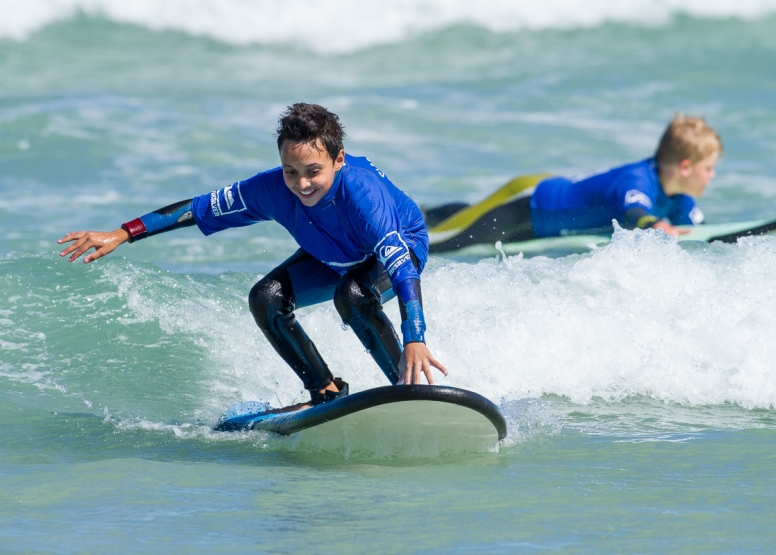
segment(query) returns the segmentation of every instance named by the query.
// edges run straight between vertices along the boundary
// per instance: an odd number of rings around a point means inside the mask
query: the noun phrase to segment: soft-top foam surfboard
[[[753,221],[718,224],[705,224],[694,226],[677,226],[688,233],[676,237],[680,242],[689,241],[712,242],[717,241],[734,243],[740,238],[761,235],[768,235],[776,233],[776,220],[759,220]],[[588,250],[590,245],[599,245],[611,241],[611,234],[603,234],[597,235],[592,234],[576,235],[570,235],[503,244],[502,248],[506,254],[515,254],[522,252],[529,254],[536,254],[553,250],[578,252]],[[463,248],[453,252],[457,255],[495,255],[499,252],[494,245],[479,244]]]
[[[429,385],[401,385],[380,387],[352,394],[331,402],[292,412],[271,414],[264,413],[266,405],[255,402],[242,403],[233,405],[223,414],[215,429],[222,431],[247,430],[263,430],[285,435],[293,434],[308,428],[374,409],[374,418],[366,418],[370,427],[380,426],[389,427],[398,425],[392,415],[400,416],[404,413],[417,413],[419,417],[410,419],[402,425],[435,426],[442,428],[455,428],[462,424],[471,429],[477,428],[477,434],[488,433],[499,440],[507,436],[507,427],[503,416],[496,405],[481,395],[467,390],[452,387]],[[459,407],[458,411],[450,410],[450,406]]]

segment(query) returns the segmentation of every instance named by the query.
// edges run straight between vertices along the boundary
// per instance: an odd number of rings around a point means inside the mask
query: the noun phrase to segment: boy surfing
[[[93,249],[83,260],[87,264],[111,252],[123,243],[194,224],[205,234],[273,219],[285,228],[301,248],[253,286],[249,295],[249,306],[255,320],[271,345],[302,381],[311,401],[279,410],[295,410],[327,402],[348,395],[348,383],[334,376],[294,315],[296,309],[331,300],[343,321],[351,328],[393,385],[420,383],[420,373],[433,385],[432,366],[446,375],[447,371],[426,348],[420,277],[428,256],[428,236],[420,208],[367,159],[346,154],[343,145],[344,132],[337,116],[319,105],[296,103],[281,114],[276,136],[281,166],[213,192],[167,206],[123,224],[120,228],[110,232],[78,231],[66,234],[58,243],[72,243],[59,254],[72,262]],[[382,308],[382,303],[398,296],[402,321],[400,340]]]
[[[430,228],[430,252],[448,251],[479,243],[512,242],[571,234],[612,232],[612,219],[625,228],[656,228],[675,236],[684,232],[675,226],[682,225],[695,225],[703,222],[703,215],[695,202],[715,175],[715,167],[723,149],[719,136],[701,118],[678,115],[670,122],[661,139],[654,157],[606,170],[585,177],[571,179],[546,175],[525,176],[514,179],[483,201],[473,206],[456,203],[425,210],[424,216]]]

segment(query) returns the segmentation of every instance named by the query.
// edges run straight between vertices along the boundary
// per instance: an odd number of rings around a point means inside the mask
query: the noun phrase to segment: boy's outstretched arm
[[[73,262],[94,247],[95,252],[84,258],[84,263],[88,263],[110,253],[123,243],[127,241],[132,242],[156,234],[183,227],[194,225],[195,221],[192,214],[192,199],[187,199],[162,208],[124,224],[118,229],[109,232],[87,231],[70,232],[56,242],[61,243],[74,242],[61,252],[60,256],[71,255],[68,261]]]

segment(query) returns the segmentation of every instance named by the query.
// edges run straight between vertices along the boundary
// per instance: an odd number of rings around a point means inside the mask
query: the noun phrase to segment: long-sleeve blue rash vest
[[[428,234],[419,207],[366,158],[346,155],[344,164],[327,194],[312,207],[305,206],[285,185],[281,167],[266,171],[217,191],[192,199],[192,211],[196,224],[205,236],[224,229],[271,220],[278,222],[292,235],[302,249],[340,274],[375,254],[387,269],[393,288],[405,302],[412,300],[404,298],[412,288],[409,280],[418,279],[428,257]],[[417,270],[411,260],[410,250],[420,264]]]
[[[692,197],[682,194],[667,196],[663,190],[658,178],[657,164],[654,158],[617,167],[578,179],[569,179],[558,177],[546,179],[538,185],[531,199],[531,215],[535,236],[548,237],[576,231],[610,229],[612,220],[617,220],[624,228],[645,227],[658,220],[667,219],[674,225],[687,225],[698,224],[703,221],[703,215]]]

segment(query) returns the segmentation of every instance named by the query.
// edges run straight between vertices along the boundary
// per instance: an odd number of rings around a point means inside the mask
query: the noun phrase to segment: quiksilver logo
[[[211,207],[213,214],[217,217],[221,215],[221,212],[218,203],[218,192],[214,190],[211,194]]]
[[[240,188],[240,182],[227,186],[220,190],[211,193],[211,205],[214,216],[221,216],[236,212],[241,212],[247,209],[244,202]]]
[[[410,253],[405,253],[386,268],[388,275],[392,277],[398,268],[405,263],[411,260]]]
[[[402,250],[402,248],[398,246],[392,246],[388,245],[380,248],[380,258],[383,263],[388,260],[391,256],[397,252]]]
[[[224,188],[224,195],[226,203],[226,207],[228,211],[232,206],[234,202],[234,196],[232,190],[233,185],[231,185]]]

